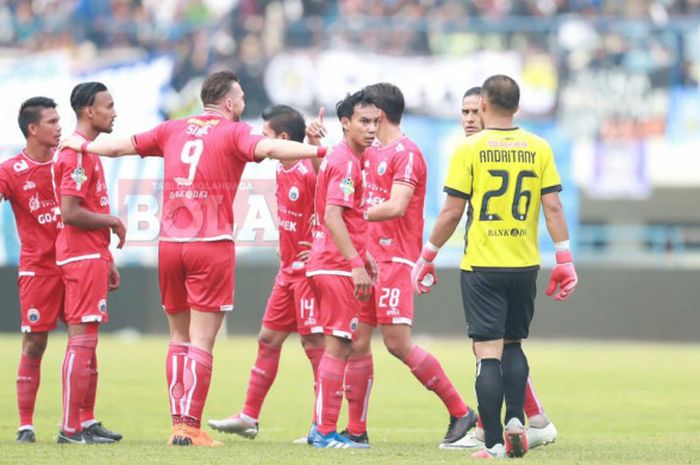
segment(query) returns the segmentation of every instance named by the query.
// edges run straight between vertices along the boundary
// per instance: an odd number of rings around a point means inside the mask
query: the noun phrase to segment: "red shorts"
[[[192,309],[205,312],[233,311],[235,250],[233,241],[197,242],[184,243],[161,241],[159,245],[158,261],[160,290],[163,308],[168,313],[176,313]]]
[[[28,333],[51,331],[56,328],[58,318],[65,322],[64,311],[64,284],[60,272],[52,275],[37,275],[31,276],[23,275],[18,278],[19,296],[21,315],[21,332]]]
[[[358,326],[359,318],[359,309],[364,304],[354,298],[354,285],[351,277],[332,275],[314,275],[308,279],[315,296],[318,310],[324,333],[333,336],[353,340]]]
[[[65,320],[68,324],[99,323],[104,323],[108,321],[107,304],[109,269],[109,262],[103,258],[74,261],[65,264],[60,267],[65,288],[65,302],[64,306]]]
[[[412,269],[408,264],[397,262],[378,262],[379,278],[374,287],[373,297],[368,304],[363,306],[360,313],[360,322],[374,326],[381,325],[392,325],[403,324],[412,326],[414,313],[414,292],[410,277]]]
[[[284,332],[297,332],[301,335],[305,335],[324,332],[319,319],[314,296],[309,281],[305,275],[291,276],[280,271],[277,276],[269,298],[261,326],[272,330]]]

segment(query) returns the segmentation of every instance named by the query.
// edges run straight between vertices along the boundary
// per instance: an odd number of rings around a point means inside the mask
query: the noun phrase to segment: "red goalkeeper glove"
[[[431,287],[438,284],[438,280],[436,274],[435,266],[433,262],[437,255],[439,248],[428,242],[423,247],[420,257],[414,266],[411,275],[411,280],[415,291],[419,294],[429,293]]]
[[[563,301],[572,295],[576,287],[578,280],[574,265],[571,251],[567,250],[556,252],[556,260],[557,264],[553,267],[548,287],[545,293],[551,297],[559,286],[560,291],[552,298],[559,301]]]

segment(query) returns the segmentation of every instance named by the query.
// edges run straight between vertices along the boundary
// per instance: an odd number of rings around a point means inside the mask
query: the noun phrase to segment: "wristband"
[[[322,146],[318,146],[317,149],[316,154],[317,158],[322,158],[326,156],[327,151],[327,147]]]
[[[357,255],[350,259],[349,260],[352,269],[357,268],[363,268],[364,266],[364,261],[358,256],[360,255]]]
[[[441,249],[430,242],[428,240],[424,245],[421,253],[421,257],[428,262],[432,262],[436,257],[438,252]]]
[[[555,242],[554,245],[555,251],[558,252],[566,251],[570,250],[570,241],[568,240],[563,240],[565,241]]]
[[[82,153],[88,153],[87,148],[89,141],[86,141],[82,143],[80,149]]]

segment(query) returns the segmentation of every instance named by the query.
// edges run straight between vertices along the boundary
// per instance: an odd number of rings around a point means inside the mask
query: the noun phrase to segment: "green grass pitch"
[[[408,370],[384,350],[379,341],[375,341],[375,385],[370,406],[369,422],[372,445],[371,451],[317,450],[290,443],[307,431],[312,407],[311,370],[295,336],[289,340],[283,354],[277,381],[271,390],[261,416],[261,434],[253,441],[213,432],[213,436],[225,442],[223,449],[173,448],[164,445],[170,429],[164,375],[165,337],[146,337],[134,339],[102,336],[99,347],[100,379],[96,413],[108,426],[126,435],[120,444],[105,446],[60,446],[54,443],[60,416],[60,370],[66,335],[58,333],[51,338],[44,361],[35,421],[38,443],[31,445],[14,444],[17,423],[15,381],[19,349],[19,335],[0,336],[0,372],[2,383],[0,390],[0,464],[285,464],[445,464],[471,462],[467,453],[436,449],[449,420],[438,399],[415,381]],[[700,463],[700,345],[533,341],[526,344],[533,379],[545,408],[560,432],[556,444],[532,450],[521,462],[535,464],[679,464]],[[234,337],[220,341],[215,349],[215,368],[205,418],[223,417],[241,408],[248,374],[256,353],[255,339]],[[473,390],[474,362],[467,339],[444,339],[421,337],[416,340],[439,359],[469,404],[475,404]]]

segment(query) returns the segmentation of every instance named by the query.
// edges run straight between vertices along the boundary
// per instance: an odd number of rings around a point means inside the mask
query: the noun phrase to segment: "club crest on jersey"
[[[107,304],[106,299],[101,299],[98,304],[98,310],[102,313],[106,313],[107,309]]]
[[[351,177],[347,177],[341,181],[340,186],[341,191],[347,196],[352,195],[355,191],[353,181]]]
[[[76,183],[78,191],[79,190],[80,190],[83,183],[87,181],[87,176],[85,170],[81,167],[79,167],[75,169],[71,175],[71,179]]]
[[[377,172],[380,176],[381,175],[385,174],[387,169],[387,165],[386,161],[383,161],[378,165]]]
[[[30,197],[29,202],[29,208],[31,212],[33,212],[39,209],[41,205],[41,203],[39,199],[39,195],[38,193]]]
[[[40,319],[41,316],[39,310],[35,308],[30,308],[27,313],[27,318],[29,322],[33,323],[37,323]]]
[[[299,199],[299,190],[296,186],[292,186],[289,191],[288,196],[291,201],[295,201]]]

